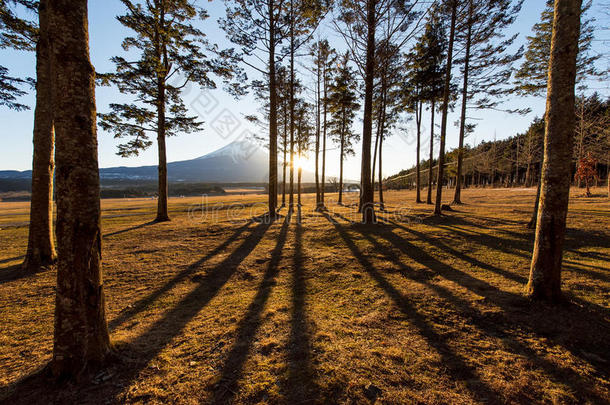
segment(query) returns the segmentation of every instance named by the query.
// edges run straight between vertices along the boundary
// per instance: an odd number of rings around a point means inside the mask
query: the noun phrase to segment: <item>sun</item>
[[[294,165],[296,169],[303,169],[308,163],[308,159],[303,156],[299,156],[301,157],[296,157]]]

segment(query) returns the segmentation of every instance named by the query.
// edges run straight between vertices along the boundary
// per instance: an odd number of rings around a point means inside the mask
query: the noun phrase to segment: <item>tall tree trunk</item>
[[[54,143],[53,112],[49,46],[48,33],[47,0],[41,0],[39,4],[39,19],[40,33],[36,48],[36,73],[37,77],[36,92],[36,105],[34,119],[33,145],[32,184],[28,245],[23,267],[28,272],[35,272],[54,263],[57,258],[54,242],[53,221],[53,183],[54,161]]]
[[[169,221],[170,219],[168,215],[168,193],[167,170],[165,127],[165,106],[164,93],[164,87],[159,87],[159,91],[161,91],[158,109],[158,123],[159,127],[157,136],[158,150],[158,198],[157,215],[155,221],[158,222]]]
[[[373,157],[371,173],[371,182],[372,188],[374,191],[375,187],[375,175],[377,160],[378,145],[379,141],[380,131],[380,124],[381,120],[380,115],[382,114],[379,114],[378,119],[377,117],[378,123],[376,133],[374,146],[373,151]]]
[[[89,60],[87,12],[87,0],[51,0],[48,5],[49,39],[51,46],[51,68],[56,144],[57,231],[58,253],[56,298],[53,353],[51,369],[57,378],[71,378],[100,365],[110,350],[109,337],[105,315],[105,303],[101,269],[100,193],[97,153],[95,87],[95,71]]]
[[[322,174],[321,184],[320,203],[320,209],[325,209],[325,184],[326,178],[325,174],[326,162],[326,152],[327,130],[327,124],[328,102],[327,97],[328,89],[328,85],[327,70],[326,64],[324,64],[323,71],[323,95],[322,108],[323,112],[322,127]]]
[[[462,93],[462,100],[460,124],[459,141],[457,160],[457,169],[455,189],[453,204],[462,204],[461,197],[462,175],[463,167],[464,147],[463,149],[465,134],[466,112],[468,93],[468,86],[469,70],[472,30],[473,0],[469,0],[469,4],[467,28],[466,45],[464,64],[463,86]]]
[[[295,115],[295,98],[294,94],[295,78],[294,69],[295,45],[294,41],[295,37],[294,26],[294,0],[291,0],[290,5],[290,60],[289,64],[290,74],[289,84],[290,88],[290,146],[290,183],[289,206],[289,212],[293,212],[294,200],[294,150],[295,142],[294,137],[295,127],[294,123]]]
[[[567,216],[571,175],[571,164],[573,149],[573,130],[575,123],[575,91],[576,63],[580,26],[581,0],[555,0],[553,27],[547,89],[547,99],[541,193],[534,247],[527,290],[532,298],[554,302],[561,299],[561,268]]]
[[[287,106],[284,101],[284,119],[283,142],[283,168],[282,191],[282,207],[286,206],[286,172],[288,163],[287,160],[287,149],[288,127],[288,117]]]
[[[338,205],[343,203],[342,197],[343,193],[343,162],[344,156],[345,134],[345,117],[342,122],[341,134],[340,151],[340,167],[339,184],[339,188]]]
[[[157,215],[155,221],[158,222],[169,221],[168,210],[168,194],[167,171],[165,114],[166,112],[166,82],[167,68],[166,50],[164,42],[161,38],[161,31],[165,25],[165,11],[160,11],[160,22],[156,34],[156,49],[157,55],[162,62],[164,69],[157,73],[157,133],[158,155],[158,198]]]
[[[367,26],[366,54],[365,73],[365,95],[363,117],[362,150],[361,175],[361,201],[362,223],[372,223],[375,221],[374,205],[374,192],[371,181],[371,151],[372,129],[372,107],[374,86],[375,64],[375,40],[376,20],[375,16],[376,12],[376,0],[366,0]]]
[[[383,191],[383,187],[382,166],[382,158],[383,136],[383,132],[379,140],[379,171],[378,175],[379,183],[378,181],[379,191],[379,198],[380,210],[384,211],[385,207],[384,204]]]
[[[276,35],[274,5],[273,0],[269,0],[267,4],[269,16],[269,59],[268,63],[269,67],[269,101],[270,105],[269,116],[269,175],[268,214],[270,218],[276,218],[277,198],[277,136],[278,132],[277,123],[277,85],[275,59]],[[285,183],[284,185],[284,194],[285,192]]]
[[[421,184],[420,161],[421,135],[422,103],[421,101],[418,101],[418,105],[416,107],[416,118],[417,132],[416,167],[416,203],[421,203]]]
[[[438,164],[436,197],[434,215],[441,215],[442,201],[442,194],[444,167],[444,162],[445,158],[444,153],[446,137],[447,125],[448,108],[450,92],[451,76],[455,31],[457,8],[457,1],[453,0],[451,5],[452,9],[449,43],[447,57],[447,69],[444,88],[442,114],[441,133]]]
[[[319,173],[319,163],[320,145],[321,125],[320,120],[321,108],[320,104],[321,90],[321,77],[320,62],[321,48],[318,42],[318,52],[316,74],[317,72],[316,91],[316,130],[315,153],[315,171],[316,193],[316,210],[320,210],[322,208],[321,199],[321,195]]]
[[[432,100],[431,105],[431,121],[430,138],[429,159],[428,182],[427,195],[427,199],[426,204],[432,204],[432,197],[433,161],[433,152],[434,130],[435,106],[435,102],[436,101]]]

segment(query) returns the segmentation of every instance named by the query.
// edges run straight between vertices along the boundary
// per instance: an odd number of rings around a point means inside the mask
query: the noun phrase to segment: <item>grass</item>
[[[27,242],[27,203],[0,203],[0,398],[10,403],[357,403],[377,401],[394,403],[606,403],[610,395],[610,201],[604,197],[584,198],[577,189],[572,193],[562,282],[570,302],[557,308],[533,303],[524,297],[534,233],[525,229],[536,189],[466,189],[462,197],[466,203],[440,219],[431,216],[431,206],[413,204],[414,192],[387,192],[387,209],[377,225],[358,225],[353,207],[329,203],[329,213],[314,213],[312,195],[305,196],[302,210],[268,225],[250,219],[261,212],[265,196],[209,197],[201,210],[201,199],[181,198],[170,199],[171,223],[153,223],[155,200],[103,200],[103,260],[108,321],[117,358],[92,378],[56,387],[40,371],[51,358],[55,275],[53,269],[28,276],[19,270]]]

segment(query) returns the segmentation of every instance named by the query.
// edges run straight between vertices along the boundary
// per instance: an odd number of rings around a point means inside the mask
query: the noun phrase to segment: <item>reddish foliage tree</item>
[[[598,176],[596,168],[597,162],[591,155],[591,153],[588,153],[579,160],[577,167],[577,170],[575,176],[575,180],[580,181],[584,181],[586,188],[586,196],[589,197],[591,196],[590,189],[590,182],[595,179],[598,179]]]

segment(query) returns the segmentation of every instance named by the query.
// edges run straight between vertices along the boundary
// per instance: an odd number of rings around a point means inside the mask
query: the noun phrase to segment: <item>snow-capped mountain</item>
[[[213,152],[194,159],[168,163],[168,181],[173,182],[231,183],[268,183],[268,153],[265,148],[246,140],[233,142]],[[102,185],[106,182],[114,180],[156,180],[158,173],[157,166],[128,167],[122,166],[120,167],[104,168],[100,169],[100,177]],[[16,171],[0,171],[0,179],[20,179],[31,178],[31,171],[20,172]],[[303,182],[313,182],[313,174],[303,171]],[[279,169],[279,181],[282,175]],[[280,163],[278,169],[282,168]]]

